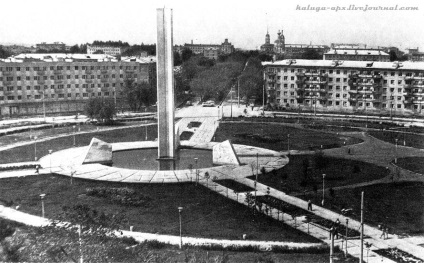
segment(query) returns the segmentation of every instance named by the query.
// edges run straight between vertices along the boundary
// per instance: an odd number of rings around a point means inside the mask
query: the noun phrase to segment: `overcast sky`
[[[206,1],[194,0],[161,0],[157,1],[147,0],[74,0],[70,1],[52,0],[21,0],[19,1],[3,1],[0,17],[0,43],[20,43],[33,45],[37,43],[59,41],[70,45],[98,40],[122,40],[131,44],[148,43],[155,43],[156,33],[156,8],[165,6],[174,9],[174,44],[188,43],[192,40],[196,43],[222,43],[226,37],[238,48],[255,49],[264,43],[264,38],[268,26],[272,42],[276,39],[278,29],[283,31],[288,44],[301,44],[362,43],[374,46],[397,46],[402,49],[417,47],[424,51],[424,31],[422,26],[424,21],[424,1],[370,1],[356,0],[348,1],[298,0],[294,1],[272,0],[239,1],[221,0]],[[348,7],[352,5],[362,7],[367,5],[372,6],[380,6],[384,7],[399,6],[418,7],[418,11],[342,11],[322,10],[318,12],[295,10],[299,7],[315,6],[322,7]]]

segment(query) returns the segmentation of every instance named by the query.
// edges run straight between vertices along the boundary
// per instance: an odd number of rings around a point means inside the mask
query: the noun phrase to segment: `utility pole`
[[[364,191],[362,191],[361,194],[361,227],[360,238],[361,242],[360,253],[360,263],[363,263],[363,249],[364,241],[364,225],[363,220],[364,202]]]
[[[334,251],[334,231],[330,230],[331,243],[330,248],[330,263],[333,263]]]
[[[233,86],[230,91],[231,95],[230,96],[230,106],[231,104],[230,108],[231,106],[230,111],[230,116],[232,120],[232,110],[233,96]]]

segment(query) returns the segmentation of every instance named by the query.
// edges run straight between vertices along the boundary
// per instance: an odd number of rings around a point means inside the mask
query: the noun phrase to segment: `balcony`
[[[52,72],[56,75],[62,74],[62,70],[55,70]]]
[[[294,82],[298,85],[302,85],[305,84],[305,81],[303,80],[297,80]]]
[[[103,74],[107,74],[108,72],[108,70],[101,70],[99,71]]]
[[[12,76],[13,75],[13,71],[3,71],[2,74],[4,76]]]
[[[349,74],[348,77],[351,78],[358,78],[358,74]]]
[[[37,80],[37,84],[44,85],[45,84],[45,80]]]
[[[54,84],[62,84],[63,82],[63,80],[54,80]]]
[[[319,76],[324,75],[319,72],[305,72],[305,74],[304,72],[305,76]]]
[[[47,73],[44,71],[39,70],[35,72],[37,73],[36,74],[40,76],[44,75]]]
[[[108,87],[102,87],[101,90],[102,92],[106,92],[110,91],[110,88]]]
[[[100,82],[105,83],[109,81],[110,80],[106,78],[100,80],[102,81]]]
[[[85,70],[85,74],[92,74],[92,70]]]
[[[85,82],[88,83],[93,83],[93,80],[91,79],[86,79]]]
[[[295,76],[300,77],[304,77],[305,75],[306,74],[302,72],[299,72],[295,73]]]
[[[424,75],[419,75],[421,76],[405,76],[405,78],[403,79],[408,80],[424,80]]]
[[[305,80],[305,84],[318,84],[322,85],[327,84],[327,81],[317,80]]]
[[[125,73],[133,73],[136,71],[133,69],[125,69],[125,71],[124,69]],[[268,75],[270,75],[269,72]],[[274,74],[275,76],[275,73]]]
[[[274,72],[267,72],[265,73],[269,76],[274,76],[277,74]],[[123,71],[130,73],[131,70],[124,69],[126,70]]]
[[[3,81],[3,84],[4,86],[13,85],[13,82],[11,81]]]

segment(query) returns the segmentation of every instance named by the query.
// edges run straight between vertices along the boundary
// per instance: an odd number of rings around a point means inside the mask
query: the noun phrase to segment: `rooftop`
[[[264,67],[269,66],[279,66],[302,67],[316,67],[353,68],[358,68],[381,69],[391,69],[414,70],[424,70],[424,62],[413,62],[409,61],[401,62],[382,62],[360,61],[344,61],[322,60],[311,60],[297,59],[295,60],[283,60],[272,62],[263,62],[262,64]]]
[[[76,60],[88,60],[100,62],[105,62],[110,61],[114,62],[119,61],[113,56],[102,54],[78,54],[56,53],[47,54],[41,53],[24,53],[4,59],[1,59],[0,61],[5,62],[24,62],[28,61],[51,62],[72,62]]]
[[[336,49],[338,50],[333,49],[325,53],[325,55],[334,54],[356,55],[375,55],[388,56],[390,55],[385,52],[381,51],[372,49]]]

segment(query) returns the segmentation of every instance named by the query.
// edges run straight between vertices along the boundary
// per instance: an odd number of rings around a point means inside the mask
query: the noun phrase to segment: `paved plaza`
[[[51,171],[55,173],[87,179],[139,183],[149,183],[184,182],[197,180],[191,170],[163,171],[149,171],[124,169],[97,164],[81,165],[88,147],[76,147],[57,152],[43,157],[39,162],[42,166],[41,173],[47,173]],[[255,147],[240,145],[234,145],[235,151],[239,155],[241,163],[246,164],[241,166],[225,165],[200,169],[200,183],[206,187],[226,197],[242,204],[246,205],[244,196],[211,180],[207,180],[204,176],[206,170],[214,179],[231,179],[255,189],[255,182],[247,177],[256,174],[248,164],[257,162],[268,171],[281,168],[290,161],[283,153]],[[357,137],[365,141],[359,144],[333,149],[328,149],[323,151],[325,155],[352,159],[367,162],[395,169],[390,163],[394,157],[419,156],[424,157],[424,151],[409,147],[395,146],[367,135],[363,132],[351,132],[344,135]],[[211,141],[222,115],[228,116],[231,111],[229,106],[209,108],[197,106],[182,109],[177,112],[179,132],[189,131],[194,133],[190,140],[181,142],[181,146],[211,150],[216,143]],[[365,241],[372,244],[371,250],[365,250],[364,255],[368,255],[367,262],[394,262],[376,254],[372,250],[396,247],[417,257],[424,258],[423,237],[403,238],[392,234],[388,240],[380,239],[381,231],[374,227],[365,224],[364,229]],[[329,244],[328,230],[306,222],[304,217],[296,217],[275,209],[269,209],[267,215],[284,222]],[[307,203],[300,199],[257,182],[256,187],[256,195],[269,195],[295,206],[306,209]],[[39,225],[49,222],[33,215],[26,215],[13,209],[0,206],[0,216],[25,223]],[[112,143],[112,151],[157,147],[157,141],[144,141],[127,143]],[[334,222],[338,218],[344,225],[346,217],[322,207],[314,205],[312,213]],[[163,239],[178,245],[178,238],[123,231],[125,235],[132,236],[139,240],[154,239]],[[360,239],[348,239],[347,252],[352,256],[359,257],[360,253]],[[422,176],[402,170],[402,180],[409,181],[423,181]],[[0,172],[0,178],[33,174],[33,170],[11,172]],[[349,228],[360,230],[360,222],[349,218]],[[214,243],[206,239],[192,239],[185,237],[187,242],[200,243],[205,242]],[[243,114],[245,107],[233,107],[232,114]],[[366,183],[364,185],[386,182],[390,179],[386,177],[382,179]],[[190,128],[188,124],[193,121],[202,123],[198,128]],[[346,247],[344,239],[337,239],[336,245]],[[347,154],[347,147],[351,148],[353,154]],[[364,184],[357,184],[349,187],[363,186]],[[15,147],[11,145],[0,150]],[[253,111],[249,108],[246,112]],[[223,241],[229,243],[234,241]]]

